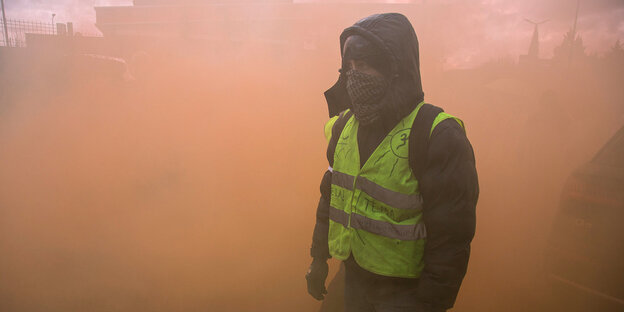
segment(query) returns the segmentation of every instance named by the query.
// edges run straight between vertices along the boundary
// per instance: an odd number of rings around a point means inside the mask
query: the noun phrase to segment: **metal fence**
[[[26,34],[29,33],[37,34],[56,35],[58,30],[54,24],[34,21],[7,19],[6,22],[0,18],[0,27],[1,31],[0,36],[0,46],[17,47],[26,47]],[[5,37],[5,26],[8,34],[8,41]]]

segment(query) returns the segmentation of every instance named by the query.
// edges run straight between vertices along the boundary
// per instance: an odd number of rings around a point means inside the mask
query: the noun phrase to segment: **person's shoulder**
[[[466,137],[465,127],[463,122],[460,118],[452,117],[450,118],[445,118],[437,122],[436,126],[432,129],[431,138],[433,140],[442,137]]]
[[[468,150],[472,150],[471,144],[467,137],[463,122],[461,120],[454,118],[447,118],[439,123],[432,132],[429,147],[429,151],[435,154],[463,154],[463,151]]]
[[[344,122],[337,122],[340,120],[344,120],[346,118],[348,119],[351,115],[352,114],[348,108],[337,115],[330,118],[325,124],[324,129],[325,137],[328,143],[330,141],[333,134],[333,131],[334,127],[337,123],[340,124]]]
[[[440,113],[434,122],[434,131],[443,131],[451,129],[451,131],[459,131],[464,132],[464,124],[462,120],[452,115],[445,113]]]
[[[446,127],[449,124],[454,124],[459,125],[462,129],[464,128],[464,124],[462,120],[458,117],[452,114],[448,113],[444,111],[441,111],[435,118],[433,122],[433,128],[435,128],[439,125],[443,123],[444,123]],[[455,122],[448,122],[449,120],[453,121]]]

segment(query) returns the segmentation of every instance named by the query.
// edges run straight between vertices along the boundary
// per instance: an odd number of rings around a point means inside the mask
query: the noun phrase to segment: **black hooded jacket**
[[[479,190],[473,151],[462,127],[454,119],[447,119],[437,126],[430,137],[424,169],[419,181],[424,206],[423,217],[427,232],[424,257],[425,267],[419,279],[417,295],[419,301],[436,308],[447,309],[452,307],[467,269],[471,242],[474,235],[476,222],[475,211]],[[361,35],[387,53],[392,78],[389,89],[382,101],[385,101],[381,121],[367,127],[360,126],[358,141],[362,165],[396,123],[412,111],[424,98],[421,84],[418,45],[416,34],[405,15],[394,13],[372,15],[344,30],[340,38],[341,51],[347,38],[352,35]],[[328,240],[331,171],[326,171],[321,183],[321,198],[319,202],[311,252],[313,258],[329,259]],[[346,91],[343,70],[336,84],[325,93],[331,117],[350,107],[350,101]],[[328,157],[329,164],[333,166],[333,157]]]

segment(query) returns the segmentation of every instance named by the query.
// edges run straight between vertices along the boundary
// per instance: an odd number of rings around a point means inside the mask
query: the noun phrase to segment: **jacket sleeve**
[[[325,260],[330,258],[328,243],[329,221],[329,208],[331,192],[331,173],[328,169],[325,173],[322,179],[320,188],[321,194],[317,209],[316,218],[316,223],[314,229],[311,250],[311,256],[316,259],[320,259]]]
[[[313,234],[313,238],[311,250],[311,256],[316,259],[326,259],[330,258],[328,243],[329,221],[329,208],[331,197],[331,186],[332,172],[327,170],[322,179],[320,188],[321,196],[317,209],[316,222]],[[338,115],[330,118],[324,127],[325,137],[328,142],[327,157],[330,168],[333,166],[333,156],[335,149],[337,139],[339,135],[338,131],[341,131],[343,126],[333,127],[341,117],[351,115],[345,115],[345,110]],[[343,118],[342,123],[347,122]]]
[[[423,215],[427,233],[424,255],[425,265],[419,281],[417,296],[424,304],[440,309],[448,309],[453,306],[466,271],[470,252],[470,244],[474,236],[476,221],[476,206],[479,190],[473,150],[462,127],[453,119],[448,119],[439,124],[433,132],[429,143],[426,165],[420,181],[420,190],[424,202]]]

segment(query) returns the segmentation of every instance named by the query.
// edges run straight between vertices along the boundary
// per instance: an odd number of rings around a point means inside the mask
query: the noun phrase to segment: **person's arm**
[[[439,124],[432,134],[429,145],[426,166],[419,182],[424,205],[423,216],[427,234],[424,255],[425,265],[419,282],[417,295],[420,301],[432,311],[438,311],[451,308],[454,303],[462,281],[466,272],[470,251],[470,244],[475,234],[476,216],[475,211],[479,190],[473,150],[462,127],[453,119],[448,119]]]
[[[312,258],[323,260],[330,258],[328,243],[329,221],[329,207],[331,195],[331,172],[327,169],[322,179],[320,188],[321,194],[316,213],[316,223],[314,229],[311,251],[310,251]]]
[[[328,163],[330,167],[324,174],[321,182],[320,189],[321,196],[317,207],[316,222],[313,234],[313,240],[311,250],[311,254],[312,258],[324,261],[330,257],[328,243],[329,221],[329,208],[331,197],[331,185],[332,175],[331,166],[333,166],[333,160],[337,139],[344,126],[350,115],[346,116],[344,111],[340,114],[329,119],[324,128],[325,137],[328,143],[327,156]],[[340,117],[348,117],[343,119],[339,122]],[[338,123],[338,127],[333,126]]]
[[[308,293],[317,300],[323,300],[325,294],[327,294],[325,283],[328,273],[328,267],[327,260],[330,256],[328,244],[329,220],[329,209],[331,190],[331,171],[328,170],[324,175],[321,184],[321,197],[318,204],[316,222],[313,234],[313,238],[311,250],[311,255],[313,260],[306,274]]]
[[[338,120],[344,116],[350,116],[340,112],[340,115],[332,117],[324,126],[325,136],[328,143],[327,157],[330,169],[326,171],[321,182],[320,190],[321,196],[317,209],[316,223],[313,234],[313,240],[311,250],[311,254],[313,261],[308,270],[306,277],[309,294],[317,300],[323,300],[327,291],[325,287],[325,283],[328,273],[328,268],[327,259],[331,257],[329,251],[328,239],[329,231],[329,209],[331,198],[331,183],[332,177],[331,166],[333,166],[333,158],[337,139],[348,117],[339,123]],[[333,127],[337,123],[341,125],[337,127]]]

